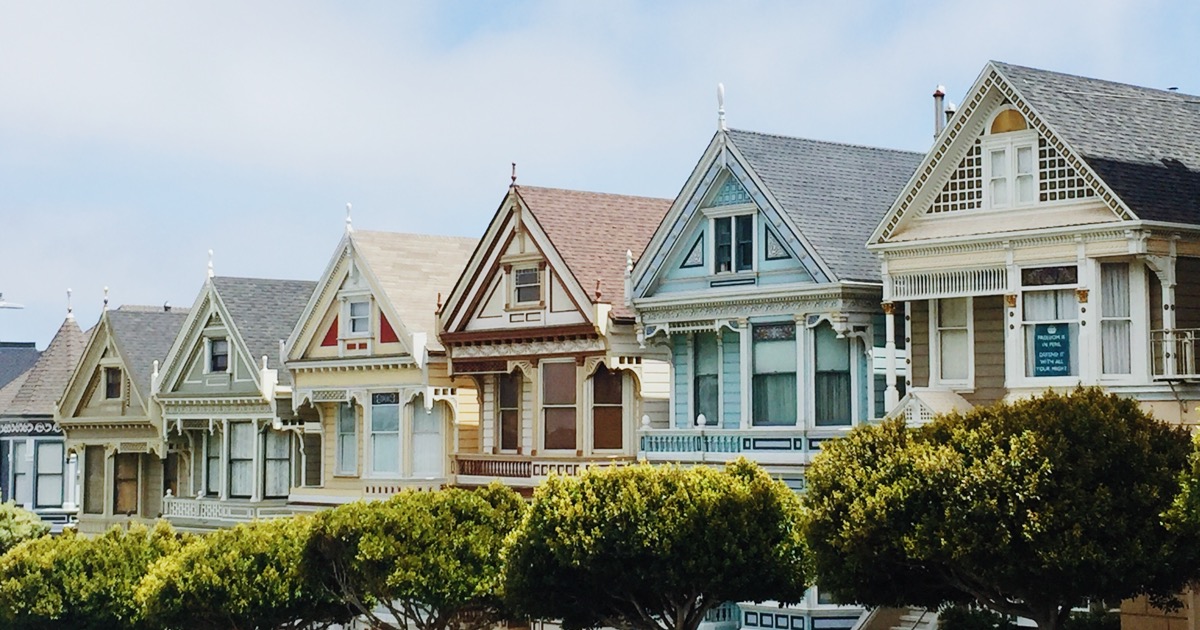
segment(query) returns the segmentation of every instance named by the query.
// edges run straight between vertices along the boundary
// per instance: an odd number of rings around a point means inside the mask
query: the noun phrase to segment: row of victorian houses
[[[919,423],[941,412],[1080,383],[1098,384],[1141,401],[1163,420],[1192,423],[1200,396],[1200,97],[991,62],[951,115],[935,93],[937,138],[926,154],[816,141],[725,128],[724,118],[675,200],[516,185],[514,177],[481,239],[360,231],[349,225],[317,282],[218,277],[211,271],[190,309],[117,307],[84,334],[70,316],[45,352],[0,391],[0,492],[54,519],[76,518],[85,533],[161,515],[183,529],[201,530],[418,489],[503,482],[527,492],[549,475],[637,460],[715,465],[741,456],[755,460],[799,492],[805,467],[826,440],[891,414]],[[743,605],[712,622],[749,628],[819,630],[853,627],[862,610],[833,605],[814,590],[803,606]]]

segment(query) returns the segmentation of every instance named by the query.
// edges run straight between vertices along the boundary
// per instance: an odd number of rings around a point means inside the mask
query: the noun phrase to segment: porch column
[[[899,404],[899,397],[897,385],[895,328],[894,314],[895,308],[894,302],[882,302],[882,308],[885,315],[885,413],[889,413]]]
[[[1175,329],[1177,324],[1176,319],[1176,243],[1174,237],[1170,242],[1169,256],[1147,256],[1146,261],[1155,274],[1160,283],[1162,300],[1162,322],[1163,334],[1161,343],[1162,369],[1161,375],[1170,377],[1176,375],[1180,364],[1179,352],[1182,344],[1177,342]]]

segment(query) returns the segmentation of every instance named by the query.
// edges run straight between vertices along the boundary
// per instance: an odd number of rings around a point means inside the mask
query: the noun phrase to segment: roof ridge
[[[430,239],[463,240],[478,240],[478,237],[451,235],[406,232],[383,230],[361,230],[355,229],[351,236],[363,234],[372,234],[394,236],[402,236],[416,238]]]
[[[1002,70],[1006,68],[1012,68],[1046,74],[1085,80],[1085,81],[1142,90],[1190,101],[1195,100],[1200,100],[1200,96],[1184,92],[1176,91],[1093,77],[1077,74],[1039,68],[995,60],[990,60],[989,63],[996,66]]]
[[[806,142],[816,144],[839,147],[866,149],[876,151],[882,151],[910,155],[918,155],[923,156],[928,152],[924,151],[915,151],[862,144],[806,138],[797,136],[790,136],[781,134],[740,129],[736,129],[730,128],[729,132],[748,134],[765,137]]]
[[[612,198],[645,199],[643,200],[660,201],[665,200],[672,201],[672,199],[665,197],[660,197],[614,193],[586,190],[531,185],[524,185],[518,184],[516,187],[518,191],[524,189],[548,191],[595,195]]]
[[[302,283],[306,282],[311,283],[316,281],[301,279],[273,278],[240,276],[223,276],[219,275],[214,277],[214,280],[237,280],[258,281],[281,282],[289,282]],[[171,310],[176,310],[173,306]]]

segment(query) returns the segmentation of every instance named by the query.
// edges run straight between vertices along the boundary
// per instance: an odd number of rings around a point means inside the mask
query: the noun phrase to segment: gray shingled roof
[[[107,318],[110,334],[140,395],[144,398],[150,396],[150,385],[154,360],[159,361],[161,367],[187,316],[187,309],[176,308],[166,312],[160,307],[123,306],[115,310],[108,311],[103,315]]]
[[[815,250],[814,254],[826,263],[837,280],[879,282],[881,278],[879,261],[863,246],[904,187],[924,156],[920,153],[825,142],[736,130],[729,130],[728,135],[732,143],[746,159],[774,198]]]
[[[66,386],[86,345],[86,338],[73,317],[68,316],[37,361],[23,376],[24,381],[15,392],[6,408],[0,411],[0,415],[11,416],[53,416],[56,405]]]
[[[1059,136],[1085,160],[1140,219],[1200,224],[1200,97],[1168,91],[1129,85],[996,62],[990,62]]]
[[[0,342],[0,388],[4,387],[33,366],[37,361],[41,353],[36,348],[34,342]]]
[[[291,383],[290,373],[279,364],[279,341],[288,339],[316,286],[315,282],[307,281],[227,277],[214,277],[213,281],[217,294],[233,321],[234,326],[251,355],[251,361],[258,365],[264,355],[268,357],[268,366],[277,369],[280,384]]]

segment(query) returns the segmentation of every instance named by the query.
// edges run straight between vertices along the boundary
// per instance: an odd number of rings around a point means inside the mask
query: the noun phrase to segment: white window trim
[[[65,441],[61,439],[33,439],[33,459],[31,463],[31,494],[32,504],[35,508],[42,509],[61,507],[66,499],[68,482],[66,448]],[[40,481],[40,477],[54,475],[54,473],[38,473],[41,460],[40,445],[59,443],[62,449],[61,470],[57,474],[61,479],[61,484],[58,503],[42,505],[38,503]]]
[[[981,143],[981,165],[982,209],[1000,211],[1028,208],[1038,205],[1039,193],[1038,137],[1036,130],[1029,129],[983,136]],[[991,185],[991,152],[1000,149],[1005,149],[1008,169],[1006,174],[1009,203],[1002,206],[996,206],[992,198]],[[1017,148],[1031,148],[1032,155],[1033,199],[1027,202],[1018,202],[1016,191],[1017,163]]]
[[[362,441],[360,437],[362,433],[362,426],[366,423],[360,422],[358,406],[354,402],[335,403],[333,417],[334,455],[334,477],[355,477],[359,475],[359,461]],[[347,468],[347,462],[342,460],[341,451],[341,438],[344,434],[352,436],[352,442],[355,446],[355,455],[353,465]],[[348,406],[353,417],[354,431],[349,433],[341,432],[341,408],[343,404]]]
[[[929,307],[928,319],[929,327],[929,382],[931,386],[947,388],[957,391],[973,391],[975,386],[975,344],[974,311],[973,297],[968,296],[960,297],[934,298],[928,301]],[[942,379],[941,374],[941,341],[938,320],[939,299],[965,299],[967,312],[967,379]]]
[[[631,427],[630,417],[634,410],[636,402],[632,391],[633,383],[627,370],[614,370],[621,380],[621,415],[622,447],[615,449],[604,449],[596,448],[594,444],[594,413],[595,403],[594,384],[593,380],[595,373],[589,375],[585,382],[586,405],[586,421],[587,429],[584,437],[586,452],[592,454],[613,455],[628,452],[631,445]],[[608,369],[605,363],[597,367],[597,373],[601,369]]]
[[[743,204],[716,209],[705,209],[708,226],[708,234],[712,238],[707,238],[705,246],[709,262],[705,266],[710,276],[726,276],[742,274],[753,274],[759,272],[759,251],[762,244],[759,235],[759,214],[756,206]],[[736,271],[737,257],[737,244],[736,217],[751,215],[751,233],[752,241],[751,268],[747,270]],[[730,261],[731,269],[727,271],[718,271],[716,267],[718,263],[716,252],[717,242],[715,230],[716,221],[722,219],[730,219],[731,254]]]
[[[391,480],[405,479],[409,467],[404,454],[410,440],[406,439],[411,430],[411,401],[405,401],[404,393],[394,389],[368,391],[367,400],[372,402],[364,407],[363,428],[361,441],[363,465],[361,478],[368,479]],[[397,394],[398,427],[396,432],[397,438],[397,472],[374,472],[373,451],[371,439],[375,433],[372,429],[372,422],[374,407],[373,394]],[[389,434],[392,432],[380,432]]]
[[[1044,292],[1062,290],[1076,290],[1088,287],[1080,281],[1070,285],[1050,285],[1026,287],[1021,284],[1021,272],[1025,269],[1065,266],[1077,266],[1077,279],[1081,281],[1100,272],[1092,259],[1081,261],[1077,259],[1068,261],[1046,262],[1023,265],[1016,270],[1015,279],[1017,302],[1015,307],[1005,309],[1005,321],[1016,326],[1012,329],[1006,328],[1006,384],[1008,388],[1030,388],[1069,387],[1082,383],[1095,382],[1099,367],[1093,365],[1089,334],[1085,329],[1093,328],[1098,329],[1098,308],[1091,308],[1085,313],[1079,311],[1079,307],[1084,306],[1077,303],[1077,337],[1075,341],[1079,374],[1067,376],[1046,376],[1042,377],[1028,376],[1026,372],[1026,352],[1024,302],[1026,292]],[[1100,346],[1098,338],[1095,342],[1097,354]],[[1084,325],[1084,321],[1091,322],[1090,326]]]
[[[580,390],[579,367],[574,359],[554,359],[540,361],[538,368],[538,396],[539,406],[537,422],[537,441],[539,452],[543,453],[560,455],[576,453],[581,442],[580,437],[580,431],[584,429],[580,428],[580,406],[585,398]],[[570,364],[575,370],[575,402],[573,406],[575,411],[575,426],[576,448],[568,449],[549,449],[545,447],[546,428],[545,411],[548,407],[545,402],[545,377],[544,366],[554,363]],[[549,408],[566,408],[566,405],[555,405]]]
[[[228,374],[232,372],[232,357],[231,344],[228,337],[205,337],[205,353],[206,357],[205,368],[205,374],[215,373],[212,369],[212,363],[214,356],[214,349],[217,342],[221,341],[225,342],[226,367],[222,372]]]
[[[1098,287],[1090,301],[1096,306],[1080,317],[1095,316],[1088,319],[1090,326],[1095,326],[1096,347],[1094,352],[1096,380],[1105,384],[1139,384],[1151,382],[1150,365],[1150,311],[1149,288],[1143,264],[1138,260],[1111,260],[1097,259],[1094,265],[1093,286]],[[1130,313],[1130,374],[1105,374],[1103,370],[1103,305],[1101,266],[1104,262],[1128,264]],[[1139,340],[1146,340],[1146,345],[1139,344]]]
[[[548,267],[543,265],[539,262],[532,264],[513,264],[509,277],[509,293],[511,306],[515,308],[522,308],[539,307],[546,303],[547,281],[548,275],[546,271]],[[521,301],[518,297],[518,291],[517,278],[518,272],[533,270],[538,280],[538,300]]]
[[[374,301],[369,293],[355,293],[342,296],[343,303],[342,308],[343,322],[341,333],[342,338],[348,339],[371,338],[374,327]],[[352,331],[352,304],[364,302],[367,306],[367,326],[365,331]]]

